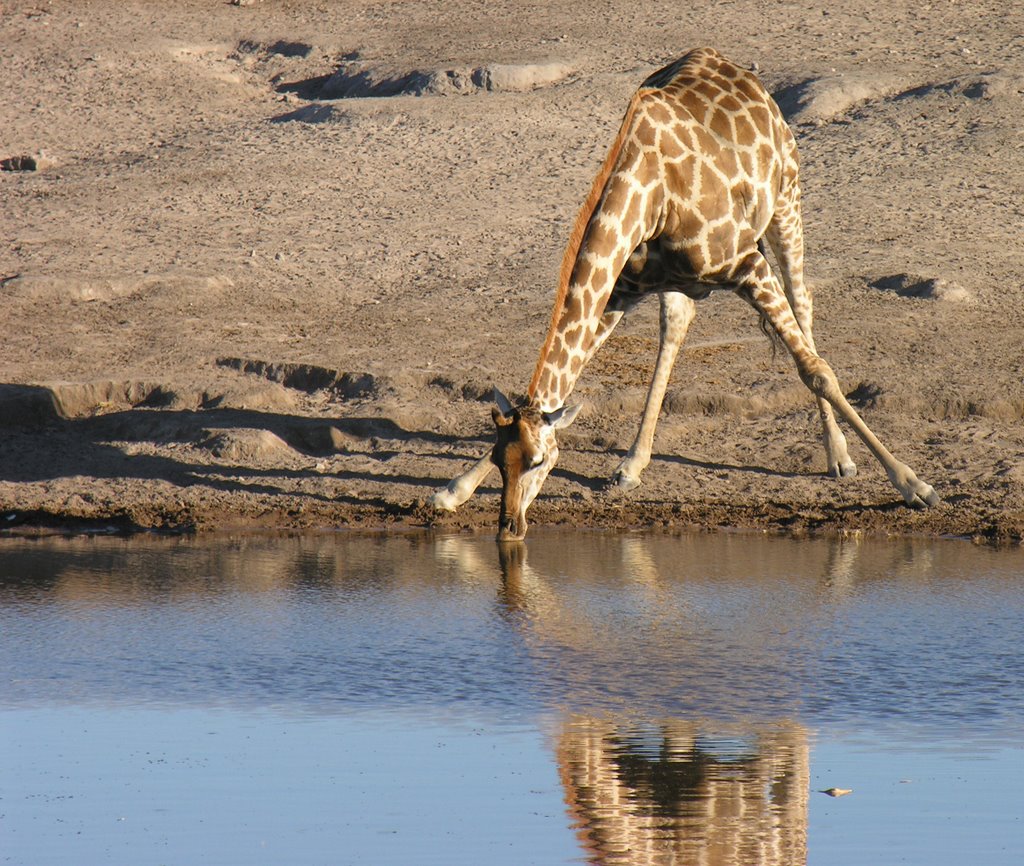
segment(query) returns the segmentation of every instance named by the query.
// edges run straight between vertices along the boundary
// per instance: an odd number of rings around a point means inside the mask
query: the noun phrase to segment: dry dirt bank
[[[814,407],[786,358],[775,359],[744,305],[726,294],[704,301],[677,366],[644,485],[630,494],[608,495],[601,488],[634,433],[657,343],[657,304],[642,306],[598,355],[576,390],[588,408],[564,438],[561,463],[532,512],[534,522],[609,527],[660,525],[966,536],[1020,542],[1024,515],[1024,13],[1002,2],[810,4],[748,0],[689,6],[685,15],[648,0],[565,4],[482,2],[142,2],[25,0],[0,5],[5,95],[0,113],[0,218],[0,522],[8,529],[38,525],[188,528],[408,525],[490,527],[497,511],[495,480],[456,516],[434,515],[421,503],[487,448],[489,388],[523,391],[546,327],[557,267],[569,225],[635,86],[651,71],[691,47],[710,43],[740,62],[757,65],[797,131],[803,159],[809,278],[815,291],[817,344],[881,440],[939,490],[945,504],[926,513],[906,510],[860,443],[851,445],[861,474],[840,484],[824,478]]]

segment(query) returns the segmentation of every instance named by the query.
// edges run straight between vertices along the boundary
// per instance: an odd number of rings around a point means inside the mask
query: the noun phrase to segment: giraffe
[[[556,431],[570,424],[581,407],[565,405],[582,370],[625,313],[647,294],[657,293],[660,300],[660,342],[654,373],[636,439],[612,477],[614,486],[635,488],[650,459],[654,431],[672,366],[695,311],[694,303],[717,289],[731,289],[754,308],[791,354],[801,379],[815,397],[822,426],[828,474],[838,479],[853,476],[857,470],[835,418],[837,414],[856,432],[910,507],[927,507],[941,501],[935,491],[885,448],[844,396],[832,368],[817,353],[812,331],[812,297],[804,282],[798,158],[794,136],[757,76],[707,47],[693,51],[648,77],[632,96],[617,135],[574,224],[562,262],[551,322],[523,406],[516,407],[496,388],[492,414],[498,438],[492,451],[431,497],[435,508],[452,510],[468,499],[496,465],[503,477],[498,540],[515,542],[526,537],[526,513],[558,458]],[[782,278],[780,283],[766,257],[765,241],[773,251]]]

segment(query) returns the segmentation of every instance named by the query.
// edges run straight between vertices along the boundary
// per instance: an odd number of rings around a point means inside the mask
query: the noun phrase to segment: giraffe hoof
[[[857,476],[857,468],[855,463],[848,459],[842,463],[837,462],[831,464],[828,471],[828,475],[835,479],[851,478]]]
[[[923,509],[940,505],[941,499],[934,489],[929,485],[919,481],[917,485],[905,499],[907,503],[912,508]]]
[[[428,501],[430,506],[437,510],[444,511],[455,511],[460,503],[456,494],[446,487],[438,490],[432,495]]]
[[[606,490],[624,492],[632,490],[640,486],[641,480],[637,477],[631,477],[620,471],[614,474],[606,485]]]

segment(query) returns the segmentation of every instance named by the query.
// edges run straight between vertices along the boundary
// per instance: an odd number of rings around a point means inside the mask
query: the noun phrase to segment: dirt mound
[[[899,93],[906,88],[906,76],[890,71],[868,70],[845,73],[836,73],[807,79],[777,91],[773,95],[785,117],[792,123],[825,123],[864,103]]]
[[[894,292],[901,296],[948,302],[960,303],[972,300],[972,295],[964,287],[943,278],[927,277],[902,273],[873,279],[869,284],[872,288]]]
[[[988,100],[1005,97],[1016,98],[1024,89],[1024,84],[1018,74],[1001,69],[937,82],[933,81],[907,86],[922,73],[914,68],[901,69],[886,67],[835,72],[805,79],[778,89],[773,95],[785,117],[792,123],[824,124],[866,104],[886,100],[916,100],[936,93],[959,96],[972,100]]]
[[[316,95],[319,99],[350,99],[374,97],[462,95],[483,92],[526,92],[560,83],[573,73],[572,65],[559,62],[516,64],[497,64],[485,66],[426,70],[409,70],[385,65],[369,64],[356,60],[343,65],[321,85]]]
[[[223,460],[263,465],[282,461],[292,454],[291,449],[285,441],[270,431],[264,430],[241,429],[237,430],[210,432],[209,437],[200,442],[200,446],[210,451],[214,456]]]
[[[365,397],[380,392],[380,384],[377,378],[368,373],[342,372],[312,364],[278,363],[247,359],[225,357],[217,359],[217,365],[278,382],[286,387],[309,392],[325,389],[334,392],[337,396],[345,398]]]

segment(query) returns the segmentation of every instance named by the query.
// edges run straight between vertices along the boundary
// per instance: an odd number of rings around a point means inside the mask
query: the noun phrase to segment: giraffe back
[[[780,197],[798,198],[798,165],[795,140],[778,107],[755,74],[732,63],[712,49],[698,49],[650,76],[640,88],[641,104],[636,116],[634,135],[643,148],[657,154],[660,176],[656,235],[663,252],[668,254],[677,272],[687,273],[706,283],[727,283],[743,259],[753,252],[775,214]],[[601,204],[613,209],[618,205],[610,198]]]

